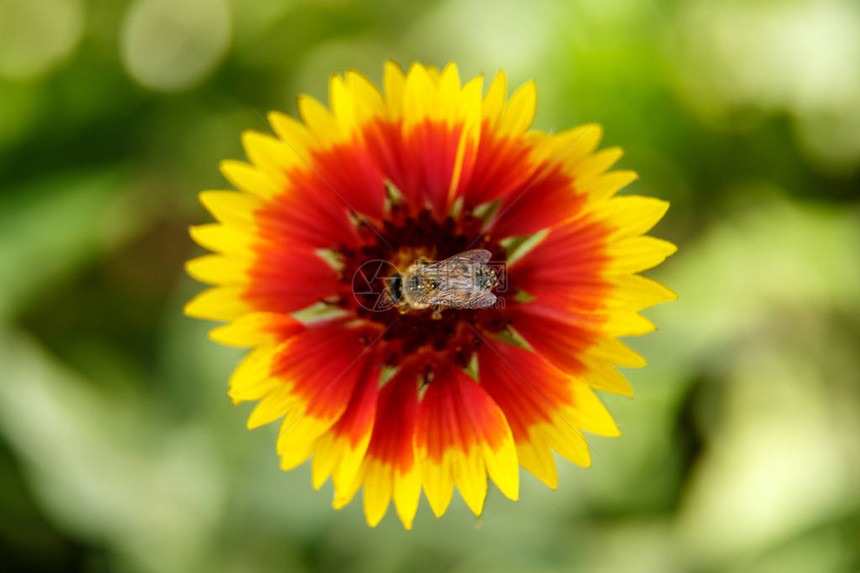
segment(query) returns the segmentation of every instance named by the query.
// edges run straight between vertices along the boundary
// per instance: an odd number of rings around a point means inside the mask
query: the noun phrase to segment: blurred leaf
[[[92,174],[53,176],[30,184],[11,193],[0,196],[0,285],[0,324],[37,298],[41,292],[50,289],[65,275],[93,256],[107,252],[134,231],[141,222],[140,218],[144,213],[136,209],[131,196],[124,190],[122,180],[116,171]]]
[[[45,102],[44,92],[37,87],[31,84],[14,83],[7,81],[0,81],[0,150],[15,143],[27,135],[34,123]]]
[[[138,402],[121,402],[107,395],[99,395],[48,357],[39,347],[17,332],[1,332],[0,337],[0,362],[4,365],[0,387],[0,430],[21,458],[34,489],[50,515],[61,524],[89,538],[109,543],[143,569],[155,572],[186,571],[203,557],[199,552],[223,501],[224,490],[205,435],[192,427],[171,429]]]

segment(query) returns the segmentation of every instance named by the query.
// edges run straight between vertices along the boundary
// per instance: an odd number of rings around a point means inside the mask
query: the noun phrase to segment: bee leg
[[[406,314],[410,309],[409,305],[407,304],[402,304],[398,305],[398,310],[400,314]]]
[[[437,305],[433,307],[432,319],[436,320],[440,320],[442,317],[441,315],[442,305]]]

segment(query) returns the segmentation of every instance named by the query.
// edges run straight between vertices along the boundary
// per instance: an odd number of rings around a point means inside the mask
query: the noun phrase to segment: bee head
[[[401,277],[398,273],[388,279],[388,290],[391,297],[395,303],[399,303],[401,301],[403,293],[402,290],[403,286],[403,282]]]

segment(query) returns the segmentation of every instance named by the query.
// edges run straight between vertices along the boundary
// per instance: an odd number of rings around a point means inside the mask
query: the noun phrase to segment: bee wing
[[[485,292],[469,301],[467,308],[476,309],[485,309],[493,307],[497,300],[497,298],[495,294],[489,292]]]
[[[492,258],[492,254],[488,251],[484,249],[472,249],[452,256],[442,262],[444,263],[455,262],[462,262],[474,264],[485,264]]]

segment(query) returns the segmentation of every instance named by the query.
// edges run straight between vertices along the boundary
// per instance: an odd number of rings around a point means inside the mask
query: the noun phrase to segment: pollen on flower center
[[[494,261],[505,261],[506,251],[489,233],[482,233],[484,221],[469,211],[437,220],[428,209],[411,216],[395,206],[379,229],[368,229],[366,223],[362,223],[365,244],[357,250],[344,247],[338,250],[344,262],[340,281],[351,290],[343,294],[339,304],[354,311],[360,318],[383,327],[381,339],[376,343],[382,346],[381,353],[387,365],[398,366],[407,361],[423,362],[430,367],[436,362],[458,364],[465,368],[481,342],[474,330],[490,333],[503,331],[510,321],[503,313],[503,308],[479,309],[446,308],[434,318],[432,309],[401,309],[383,299],[385,291],[402,272],[419,259],[437,261],[470,249],[484,249],[492,253]]]

